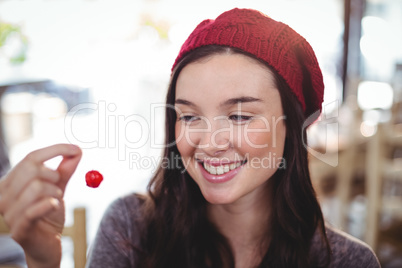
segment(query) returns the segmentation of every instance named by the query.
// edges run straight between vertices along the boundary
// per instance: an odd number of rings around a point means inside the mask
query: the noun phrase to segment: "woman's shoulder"
[[[106,211],[106,215],[113,214],[128,216],[126,215],[136,216],[140,216],[138,215],[141,210],[142,206],[146,200],[147,196],[143,194],[137,193],[131,193],[124,196],[119,197],[112,202],[109,206]]]
[[[141,234],[143,230],[143,205],[146,199],[145,195],[135,194],[134,193],[115,199],[109,206],[105,212],[99,226],[95,240],[91,246],[88,258],[88,263],[87,267],[91,268],[94,267],[131,267],[135,266],[138,259],[137,253],[141,251]]]
[[[368,268],[375,268],[380,267],[379,262],[374,252],[367,244],[356,238],[342,231],[332,227],[326,226],[327,236],[331,247],[332,255],[331,263],[330,267],[340,267],[344,268],[350,267],[357,268],[361,267]]]
[[[146,199],[146,196],[138,193],[131,193],[120,197],[114,200],[107,208],[104,214],[102,221],[112,221],[116,224],[117,222],[121,224],[127,224],[131,225],[132,223],[137,221],[142,218],[143,214],[143,205]]]

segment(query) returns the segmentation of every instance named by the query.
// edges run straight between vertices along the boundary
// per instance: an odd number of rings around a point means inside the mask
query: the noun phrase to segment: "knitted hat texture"
[[[208,19],[201,22],[190,35],[183,45],[172,67],[172,71],[180,61],[191,51],[202,46],[213,45],[227,46],[237,48],[249,53],[264,61],[273,68],[286,82],[296,96],[302,107],[306,117],[317,111],[321,111],[324,90],[323,77],[313,49],[307,41],[300,35],[286,24],[276,21],[264,14],[256,10],[236,8],[223,13],[214,20]]]

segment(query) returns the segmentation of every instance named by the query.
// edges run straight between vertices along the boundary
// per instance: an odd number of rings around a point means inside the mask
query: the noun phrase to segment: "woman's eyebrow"
[[[175,102],[175,104],[179,104],[195,107],[197,107],[197,105],[190,101],[183,99],[176,99]]]
[[[240,103],[258,102],[262,102],[262,100],[260,99],[248,96],[243,96],[245,97],[238,97],[229,99],[220,104],[220,106],[231,106]]]
[[[243,96],[245,97],[241,97],[231,98],[223,102],[218,106],[230,106],[235,105],[239,103],[261,102],[263,101],[260,99],[248,96]],[[175,102],[175,104],[180,104],[195,107],[197,107],[198,106],[194,103],[190,101],[183,99],[176,99]]]

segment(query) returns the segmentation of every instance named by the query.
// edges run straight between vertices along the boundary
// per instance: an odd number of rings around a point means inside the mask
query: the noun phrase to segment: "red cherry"
[[[97,188],[103,180],[103,178],[102,174],[95,170],[90,170],[92,171],[88,171],[85,176],[86,182],[88,187]]]

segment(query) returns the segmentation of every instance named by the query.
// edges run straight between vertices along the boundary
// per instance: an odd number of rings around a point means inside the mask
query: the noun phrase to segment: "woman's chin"
[[[202,193],[207,202],[213,205],[219,205],[230,204],[236,201],[236,197],[235,199],[231,194],[226,191],[211,191],[213,192],[207,191],[209,192],[202,191]]]

